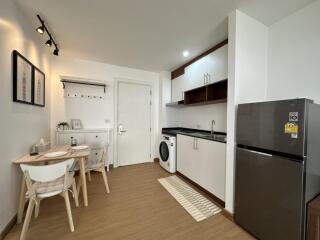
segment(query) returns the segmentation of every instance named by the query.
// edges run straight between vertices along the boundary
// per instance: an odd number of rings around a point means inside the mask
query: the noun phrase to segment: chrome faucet
[[[214,135],[214,130],[215,120],[212,120],[211,125],[211,135]]]

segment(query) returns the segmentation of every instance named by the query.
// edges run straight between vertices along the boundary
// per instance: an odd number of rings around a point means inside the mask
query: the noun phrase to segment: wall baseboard
[[[225,207],[225,202],[219,198],[202,187],[187,177],[181,173],[180,172],[176,172],[177,175],[180,176],[189,183],[197,188],[202,192],[208,197],[212,199],[221,209],[224,209]]]
[[[5,227],[0,233],[0,240],[4,240],[4,239],[10,231],[15,225],[17,221],[17,215],[15,215],[9,222]]]
[[[223,216],[224,216],[230,220],[230,221],[235,222],[234,219],[234,215],[225,209],[222,209],[222,212],[221,212]]]

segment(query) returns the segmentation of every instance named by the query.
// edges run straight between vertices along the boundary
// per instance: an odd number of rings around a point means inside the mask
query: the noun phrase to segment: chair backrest
[[[108,155],[107,149],[108,151],[108,146],[110,145],[107,145],[107,146],[103,148],[103,151],[102,156],[100,162],[101,166],[104,166],[105,164],[108,160],[108,157],[107,153]]]
[[[101,158],[97,159],[94,158],[87,162],[87,166],[90,167],[103,166],[108,159],[107,157],[107,153],[108,145],[107,145],[103,147],[103,149],[102,153]]]
[[[21,164],[20,166],[22,170],[25,173],[27,171],[29,175],[31,180],[39,182],[45,182],[52,181],[56,179],[65,175],[67,167],[69,169],[72,165],[74,163],[74,159],[70,159],[65,161],[53,164],[47,165],[36,166],[32,165]]]

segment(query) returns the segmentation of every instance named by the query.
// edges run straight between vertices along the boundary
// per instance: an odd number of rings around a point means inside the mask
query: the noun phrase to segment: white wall
[[[268,65],[268,82],[267,95],[268,99],[278,99],[302,97],[308,97],[320,103],[320,18],[320,0],[313,3],[282,20],[276,23],[269,28],[269,42]]]
[[[70,58],[60,56],[53,62],[52,75],[52,88],[53,92],[52,99],[53,105],[51,114],[52,136],[54,142],[55,130],[56,124],[60,121],[66,121],[70,122],[71,118],[81,119],[85,128],[99,128],[114,127],[114,134],[117,128],[114,125],[115,112],[114,105],[116,85],[117,80],[126,79],[124,80],[146,82],[153,85],[153,102],[152,117],[154,120],[152,146],[152,151],[153,157],[157,157],[159,126],[159,73],[145,71],[96,62]],[[85,78],[106,82],[108,86],[106,98],[102,100],[74,98],[64,98],[64,91],[60,82],[60,75],[72,76],[76,77]],[[112,152],[110,155],[110,163],[113,163]],[[111,150],[115,147],[112,143]]]
[[[259,22],[237,10],[229,14],[229,24],[228,75],[227,132],[227,148],[226,171],[226,209],[232,213],[234,209],[234,179],[235,157],[235,131],[237,104],[242,103],[260,101],[266,99],[267,78],[268,28]]]
[[[43,42],[18,8],[14,4],[11,0],[1,1],[0,14],[0,101],[1,105],[0,110],[0,131],[1,135],[0,144],[0,151],[1,155],[0,164],[0,233],[17,212],[18,198],[21,175],[21,171],[18,166],[12,164],[12,162],[21,156],[29,152],[29,147],[36,142],[42,137],[49,139],[50,115],[50,75],[50,64],[48,54],[48,49],[42,48]],[[28,58],[31,62],[43,70],[46,75],[46,106],[44,108],[17,103],[12,103],[12,50],[17,49],[21,54]]]
[[[215,121],[214,131],[227,132],[227,103],[221,103],[217,104],[213,104],[200,106],[190,106],[182,108],[174,108],[168,107],[168,110],[166,127],[182,127],[198,129],[207,130],[211,130],[211,124],[212,120],[216,120]]]

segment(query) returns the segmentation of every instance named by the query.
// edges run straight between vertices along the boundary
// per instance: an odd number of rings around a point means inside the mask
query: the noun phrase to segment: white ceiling
[[[78,58],[91,60],[153,71],[172,70],[188,60],[182,57],[182,50],[190,50],[189,59],[199,54],[227,37],[227,19],[228,13],[237,8],[267,25],[270,25],[315,0],[186,0],[48,0],[15,0],[30,20],[34,29],[39,23],[35,15],[39,13],[50,27],[61,48],[61,54]]]

